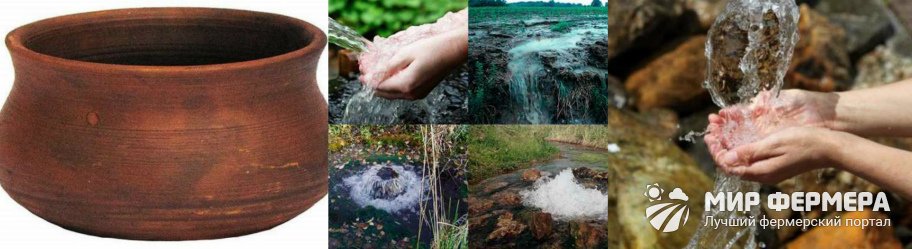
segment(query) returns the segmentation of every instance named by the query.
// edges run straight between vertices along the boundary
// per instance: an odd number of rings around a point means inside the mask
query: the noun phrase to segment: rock
[[[587,167],[576,168],[572,169],[573,174],[575,178],[580,179],[599,181],[603,181],[607,182],[609,178],[609,173],[604,171],[599,171],[593,170]]]
[[[593,65],[600,68],[607,69],[608,53],[608,48],[607,41],[603,40],[599,40],[594,43],[586,47],[586,52],[590,55],[586,57],[589,65]]]
[[[858,226],[844,226],[826,226],[816,227],[801,235],[786,245],[786,248],[876,248],[902,248],[901,244],[895,237],[892,226],[877,227],[876,225],[863,228]],[[845,212],[841,214],[842,224],[847,224],[846,219],[885,219],[889,217],[882,213],[866,210],[855,212]]]
[[[691,12],[686,12],[684,2],[680,0],[608,0],[608,27],[610,31],[608,35],[608,57],[620,63],[610,63],[612,69],[627,67],[659,47],[674,37],[695,32],[699,28],[697,17]]]
[[[541,171],[540,171],[536,169],[527,169],[529,170],[525,170],[522,174],[522,179],[525,181],[529,182],[533,182],[537,180],[541,177]]]
[[[602,243],[606,235],[606,231],[604,227],[594,226],[584,221],[574,220],[569,223],[571,235],[574,242],[575,248],[583,248],[587,249],[602,248],[606,248]]]
[[[492,214],[486,213],[485,214],[479,215],[472,215],[469,219],[469,229],[472,230],[482,227],[486,224],[489,218],[492,217]]]
[[[492,193],[501,189],[509,185],[509,183],[505,182],[494,182],[496,183],[487,184],[483,189],[483,193],[488,194]]]
[[[686,0],[685,5],[686,3],[687,8],[695,12],[698,18],[701,29],[708,30],[711,26],[719,14],[725,7],[725,4],[729,1],[723,0]]]
[[[826,17],[833,24],[842,27],[847,35],[846,38],[846,49],[849,53],[851,61],[855,61],[867,52],[871,51],[879,45],[884,43],[894,32],[890,19],[881,3],[877,1],[821,1],[813,8],[818,12]]]
[[[469,213],[473,215],[477,214],[481,214],[486,212],[493,207],[494,203],[492,200],[473,197],[468,197],[469,207]]]
[[[552,226],[552,217],[550,213],[540,212],[536,212],[531,215],[529,227],[533,235],[536,240],[545,240],[550,238],[552,234],[553,227]]]
[[[803,4],[800,8],[800,16],[798,27],[800,38],[795,48],[793,58],[785,78],[786,86],[792,88],[797,88],[809,90],[827,92],[847,89],[851,82],[849,68],[851,64],[846,46],[846,34],[842,28],[829,22],[827,18]]]
[[[659,129],[621,111],[614,110],[608,114],[610,131],[605,138],[606,142],[620,144],[622,148],[618,153],[610,153],[606,164],[610,173],[608,217],[618,217],[607,220],[607,226],[615,231],[607,235],[608,241],[615,242],[608,248],[682,248],[687,245],[692,235],[700,222],[703,206],[702,194],[712,190],[713,184],[709,177],[703,173],[697,164],[671,140],[655,130]],[[657,183],[669,193],[677,186],[691,198],[687,205],[690,210],[690,221],[686,222],[679,230],[671,233],[662,233],[651,226],[648,222],[644,222],[644,211],[650,204],[649,199],[644,196],[645,186]]]
[[[864,89],[891,83],[912,77],[912,57],[905,56],[898,53],[893,49],[887,46],[881,46],[861,58],[857,64],[857,69],[858,73],[856,77],[853,89]]]
[[[495,194],[492,197],[495,203],[501,207],[509,208],[518,206],[522,204],[522,200],[520,196],[516,192],[510,191],[503,191]]]
[[[708,92],[702,86],[705,77],[706,65],[705,48],[706,36],[695,36],[680,44],[673,50],[655,59],[642,68],[632,73],[625,83],[626,90],[635,97],[637,108],[642,111],[661,107],[674,109],[680,112],[689,112],[711,104]]]
[[[375,174],[383,180],[387,180],[391,179],[396,178],[398,177],[398,173],[397,173],[390,167],[383,167]]]
[[[507,239],[511,239],[516,237],[520,234],[526,229],[526,225],[514,220],[512,213],[505,213],[499,216],[495,226],[495,230],[490,233],[487,237],[488,242],[495,241]]]

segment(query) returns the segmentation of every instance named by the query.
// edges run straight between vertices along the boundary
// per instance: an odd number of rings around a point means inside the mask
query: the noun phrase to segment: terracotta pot
[[[304,21],[279,15],[237,10],[190,8],[151,8],[103,11],[58,17],[26,25],[11,32],[5,39],[15,66],[16,81],[0,115],[0,184],[15,200],[33,213],[64,228],[93,235],[146,240],[172,240],[205,239],[243,235],[274,227],[305,211],[327,193],[327,109],[315,81],[315,67],[327,40],[320,30]]]

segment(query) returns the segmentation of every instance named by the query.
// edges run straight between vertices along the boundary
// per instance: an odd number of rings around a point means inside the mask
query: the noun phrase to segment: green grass
[[[570,27],[572,26],[572,22],[562,21],[560,22],[559,22],[550,26],[550,30],[554,32],[565,32],[569,31]]]
[[[520,125],[510,126],[488,125],[471,126],[468,147],[470,160],[468,167],[471,184],[487,178],[512,171],[528,165],[533,162],[551,158],[560,151],[545,140],[548,130],[540,126]]]
[[[501,20],[526,20],[532,18],[545,18],[571,16],[577,17],[584,16],[607,16],[607,8],[601,7],[472,7],[469,12],[470,18],[470,22],[474,23]]]

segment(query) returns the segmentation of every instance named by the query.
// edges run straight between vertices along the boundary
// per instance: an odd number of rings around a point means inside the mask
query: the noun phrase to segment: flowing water
[[[375,95],[375,89],[382,81],[396,74],[384,71],[386,64],[399,49],[416,42],[456,28],[464,27],[467,22],[467,10],[461,12],[449,13],[434,23],[411,27],[387,38],[377,37],[372,42],[362,36],[351,28],[341,24],[330,18],[330,43],[358,52],[358,60],[361,73],[359,91],[352,95],[345,104],[345,109],[342,123],[357,124],[389,124],[400,123],[404,116],[414,115],[427,116],[427,123],[435,123],[433,110],[425,100],[410,101],[406,100],[390,100]],[[427,96],[439,96],[442,88],[438,87]]]
[[[538,39],[526,42],[509,50],[510,59],[508,66],[511,77],[509,88],[512,103],[516,109],[512,122],[536,124],[544,124],[551,123],[556,107],[556,100],[547,93],[546,89],[547,85],[556,86],[563,97],[569,94],[569,89],[564,84],[571,85],[576,82],[560,82],[553,76],[554,70],[543,64],[543,60],[554,60],[550,65],[562,68],[572,68],[574,74],[592,73],[599,76],[606,85],[608,72],[598,68],[582,66],[586,63],[580,61],[581,56],[570,51],[582,49],[580,42],[587,38],[607,36],[607,28],[595,26],[584,28],[578,28],[564,34],[551,38]],[[587,123],[587,117],[578,117],[577,120],[570,120],[576,123]]]
[[[603,220],[607,219],[608,201],[608,196],[597,189],[584,187],[580,184],[573,174],[572,169],[567,168],[559,172],[554,178],[543,177],[536,182],[532,189],[524,190],[519,193],[522,197],[523,205],[536,208],[553,215],[556,220],[569,221],[575,219],[594,219]]]
[[[371,42],[349,27],[337,22],[333,18],[329,18],[329,43],[331,43],[346,49],[352,50],[358,52],[366,51],[372,44]]]
[[[557,221],[567,221],[575,219],[602,220],[607,219],[607,199],[606,189],[600,189],[584,183],[573,174],[574,169],[586,168],[598,170],[604,168],[604,161],[608,160],[607,151],[577,145],[555,142],[551,144],[560,150],[560,157],[550,161],[542,163],[530,168],[541,171],[541,178],[530,186],[522,180],[522,173],[526,170],[520,170],[486,179],[478,184],[478,186],[487,186],[502,183],[508,183],[500,190],[517,191],[522,198],[523,206],[538,209],[552,214]],[[478,192],[472,195],[482,197],[495,194]],[[591,158],[586,160],[580,158]]]
[[[792,0],[732,0],[718,17],[709,31],[706,52],[708,58],[707,79],[704,84],[711,94],[714,102],[721,107],[725,107],[746,102],[762,91],[771,91],[776,95],[783,85],[783,79],[791,58],[793,49],[798,40],[797,25],[799,15],[798,8]],[[700,223],[687,248],[757,248],[756,237],[757,227],[721,227],[717,229]],[[718,172],[716,178],[716,182],[713,192],[758,192],[761,184],[746,181]],[[711,216],[715,219],[757,219],[760,215],[759,207],[755,207],[748,212],[739,212],[715,209],[705,210],[702,217]]]

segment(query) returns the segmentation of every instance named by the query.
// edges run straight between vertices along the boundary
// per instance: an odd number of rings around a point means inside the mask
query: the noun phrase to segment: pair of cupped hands
[[[775,183],[810,170],[833,166],[840,155],[836,152],[841,143],[861,138],[845,132],[839,131],[834,126],[836,104],[838,97],[830,93],[821,93],[798,90],[785,90],[773,97],[771,92],[763,92],[750,104],[736,105],[724,108],[717,114],[710,114],[705,141],[711,154],[720,169],[729,174],[739,176],[743,179],[767,183]],[[737,140],[738,135],[752,137],[751,141]],[[750,132],[755,134],[733,134]]]
[[[467,60],[467,30],[454,30],[435,35],[426,39],[420,40],[401,48],[386,62],[385,67],[377,71],[390,76],[374,86],[374,94],[387,99],[398,99],[415,100],[424,98],[452,71]]]

